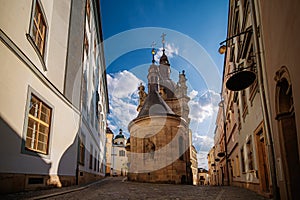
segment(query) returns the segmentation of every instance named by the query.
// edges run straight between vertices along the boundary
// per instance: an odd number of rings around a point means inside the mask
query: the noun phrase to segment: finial
[[[156,44],[154,41],[153,41],[151,45],[152,49],[151,54],[152,52],[152,63],[156,62],[155,61],[154,56],[156,52],[155,53],[155,48],[154,48]]]
[[[185,70],[182,70],[182,74],[185,75]]]
[[[166,34],[164,32],[161,37],[162,37],[163,51],[165,50],[165,38]]]

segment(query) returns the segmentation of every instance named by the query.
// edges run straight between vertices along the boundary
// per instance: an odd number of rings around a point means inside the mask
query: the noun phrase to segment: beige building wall
[[[193,181],[193,185],[197,185],[198,183],[198,167],[197,156],[197,152],[194,146],[192,146],[194,145],[190,146],[190,150],[191,166],[192,173],[193,177],[192,179]]]
[[[112,146],[113,136],[114,136],[110,129],[108,128],[107,127],[106,138],[106,147],[105,145],[106,151],[106,169],[105,171],[106,175],[110,175],[111,174],[112,162]]]
[[[128,180],[163,183],[174,183],[178,184],[187,182],[187,161],[189,161],[189,141],[187,127],[187,125],[177,117],[169,116],[152,116],[133,120],[129,125],[129,132],[131,133],[130,142],[130,165],[128,177]],[[156,143],[155,152],[151,153],[143,153],[145,152],[144,148],[148,139]],[[182,155],[180,155],[179,148],[179,137],[182,137],[183,144]],[[148,126],[151,122],[152,126]]]
[[[281,199],[297,199],[300,195],[299,191],[300,167],[299,161],[300,149],[300,137],[299,133],[300,127],[300,120],[299,116],[300,104],[300,90],[298,89],[300,82],[299,78],[300,72],[299,65],[298,52],[300,48],[299,38],[300,32],[300,17],[298,11],[300,6],[300,2],[296,0],[281,1],[277,0],[271,2],[273,6],[269,6],[265,1],[255,1],[256,15],[257,20],[261,25],[261,36],[259,39],[260,48],[263,49],[262,60],[262,70],[267,99],[267,105],[270,121],[270,131],[273,143],[275,153],[274,157],[276,170],[276,177]]]

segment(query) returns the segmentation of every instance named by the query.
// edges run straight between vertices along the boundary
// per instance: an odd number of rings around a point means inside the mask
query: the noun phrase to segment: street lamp
[[[227,180],[227,184],[230,185],[229,174],[228,162],[227,145],[226,127],[226,122],[225,118],[226,120],[225,110],[224,99],[222,98],[222,94],[220,94],[221,98],[221,100],[219,104],[219,107],[222,107],[223,115],[223,126],[224,140],[224,144],[225,152],[224,150],[225,158],[226,168]],[[221,153],[220,151],[219,155]]]

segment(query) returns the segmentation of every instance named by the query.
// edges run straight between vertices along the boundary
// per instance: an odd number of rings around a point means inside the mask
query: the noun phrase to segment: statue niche
[[[148,138],[147,138],[143,141],[145,141],[144,145],[145,145],[144,147],[145,159],[154,159],[155,149],[155,144]]]
[[[145,100],[147,96],[147,93],[143,90],[145,90],[145,87],[144,86],[141,82],[140,85],[138,88],[139,92],[138,91],[139,97],[139,104],[137,108],[137,110],[139,113],[141,109],[144,104]]]

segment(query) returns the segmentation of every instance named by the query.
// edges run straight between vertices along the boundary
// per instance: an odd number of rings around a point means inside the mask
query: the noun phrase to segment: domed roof
[[[115,139],[121,138],[125,139],[125,137],[122,133],[122,129],[120,129],[119,132],[119,134],[115,136]]]
[[[121,138],[125,138],[124,135],[120,134],[119,134],[115,136],[115,139]]]
[[[158,92],[156,91],[150,91],[149,95],[148,95],[142,108],[140,112],[137,117],[137,118],[150,116],[165,115],[175,115],[175,114],[162,98]]]

